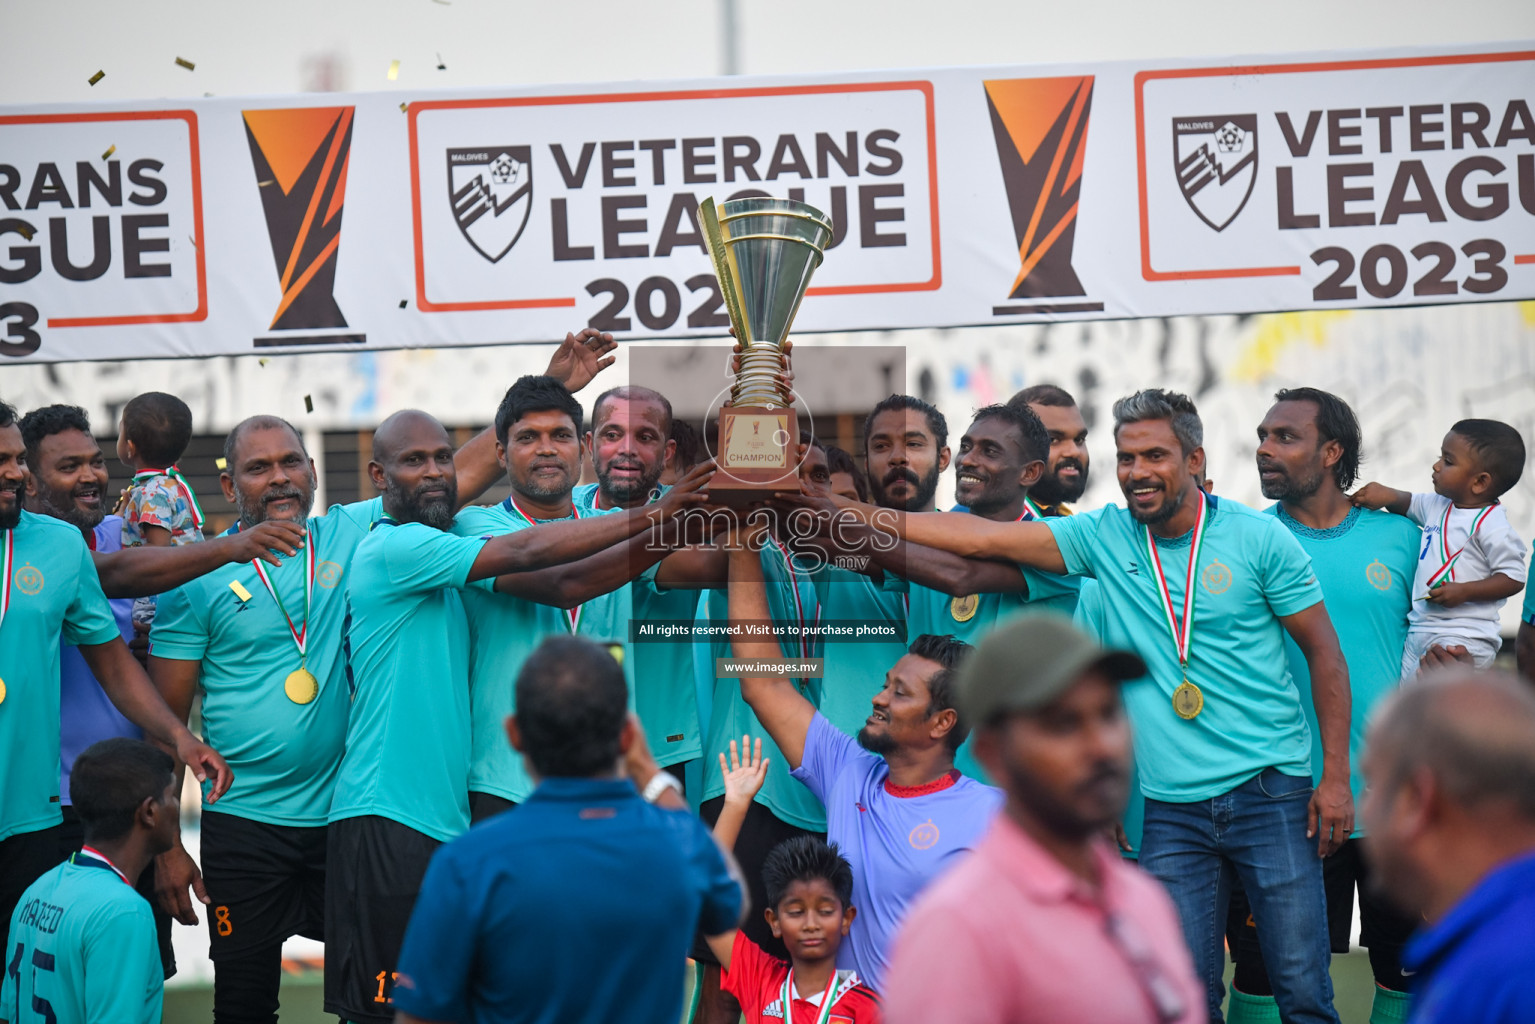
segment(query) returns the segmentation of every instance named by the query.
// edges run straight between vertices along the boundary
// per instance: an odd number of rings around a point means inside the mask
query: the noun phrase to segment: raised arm
[[[1305,655],[1311,679],[1311,693],[1323,749],[1323,772],[1311,801],[1307,837],[1317,834],[1319,854],[1324,857],[1334,852],[1350,837],[1354,827],[1354,808],[1350,785],[1349,746],[1351,715],[1351,696],[1347,667],[1334,628],[1323,602],[1279,619]]]
[[[667,523],[658,531],[645,530],[596,554],[579,560],[529,572],[513,573],[497,577],[496,591],[538,603],[567,609],[617,589],[639,577],[643,572],[670,554],[668,545],[676,533],[673,523]]]
[[[769,760],[762,757],[762,742],[759,736],[753,745],[750,736],[742,736],[739,751],[735,739],[730,740],[728,764],[724,752],[719,754],[719,764],[725,787],[722,809],[713,829],[713,838],[726,851],[733,850],[751,803],[764,784]],[[706,942],[724,970],[729,970],[737,928],[717,935],[706,936]]]
[[[872,528],[916,544],[972,558],[1003,560],[1058,574],[1066,573],[1065,561],[1049,527],[1041,522],[994,522],[969,513],[939,512],[910,513],[863,504],[841,497],[832,499],[844,510],[851,511]]]
[[[200,543],[168,547],[135,547],[107,553],[95,552],[92,557],[104,592],[108,598],[126,598],[156,595],[177,587],[229,563],[248,563],[259,558],[275,566],[282,564],[277,552],[290,556],[298,552],[302,544],[303,528],[293,523],[273,520],[239,532]]]
[[[774,638],[742,634],[738,629],[746,623],[772,622],[759,553],[751,543],[735,544],[729,554],[728,620],[732,630],[732,653],[737,660],[777,661],[782,659],[782,649]],[[805,741],[816,709],[799,691],[791,678],[783,676],[752,676],[744,674],[739,678],[742,696],[782,752],[790,769],[798,768],[803,758]]]
[[[1404,516],[1408,515],[1412,498],[1411,492],[1396,489],[1376,482],[1371,482],[1364,485],[1347,497],[1354,505],[1372,509],[1383,509],[1394,514]]]
[[[874,528],[860,522],[845,530],[840,524],[831,530],[839,548],[861,554],[866,553],[879,568],[953,597],[981,593],[1028,593],[1028,584],[1022,572],[1015,564],[990,559],[970,558],[903,540],[876,535]]]

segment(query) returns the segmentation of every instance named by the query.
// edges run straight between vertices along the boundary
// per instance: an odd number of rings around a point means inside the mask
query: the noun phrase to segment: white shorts
[[[1465,647],[1473,659],[1475,666],[1480,669],[1490,667],[1501,647],[1501,638],[1496,636],[1489,638],[1450,635],[1432,632],[1410,630],[1407,636],[1402,659],[1400,680],[1405,683],[1417,678],[1420,660],[1433,645]]]

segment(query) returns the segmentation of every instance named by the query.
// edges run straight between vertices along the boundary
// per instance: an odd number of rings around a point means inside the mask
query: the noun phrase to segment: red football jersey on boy
[[[789,964],[768,954],[741,932],[737,932],[732,948],[730,969],[721,975],[721,988],[735,996],[741,1006],[746,1024],[816,1024],[821,1014],[820,999],[825,992],[817,992],[807,999],[797,992],[793,998],[791,1016],[785,1021],[782,1005],[782,989],[790,968]],[[875,993],[860,981],[855,970],[838,970],[831,991],[832,1009],[828,1024],[877,1024],[881,1019],[880,1003]]]

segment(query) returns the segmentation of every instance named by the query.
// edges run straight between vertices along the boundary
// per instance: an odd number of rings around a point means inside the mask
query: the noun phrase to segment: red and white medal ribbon
[[[1025,504],[1024,511],[1019,517],[1019,521],[1032,520],[1038,520],[1046,517],[1042,508],[1030,497],[1026,495],[1024,500]]]
[[[14,562],[14,546],[15,528],[5,531],[3,562],[3,580],[0,580],[0,625],[2,625],[10,603]]]
[[[1206,495],[1199,489],[1199,508],[1190,548],[1181,622],[1177,615],[1163,566],[1149,526],[1143,526],[1144,540],[1161,598],[1161,604],[1176,650],[1181,668],[1186,676],[1191,640],[1191,631],[1196,591],[1195,578],[1198,559],[1203,543],[1206,518]]]
[[[143,469],[132,477],[133,484],[144,482],[159,476],[164,476],[171,480],[185,495],[190,505],[194,528],[201,530],[204,522],[204,515],[194,492],[178,468],[174,464],[165,469]]]
[[[283,614],[301,657],[301,668],[307,661],[307,621],[309,617],[312,600],[312,592],[315,575],[315,551],[306,525],[303,541],[305,565],[304,604],[304,616],[299,625],[295,626],[279,594],[267,574],[260,559],[254,560],[252,564],[258,576],[279,607]]]
[[[838,981],[838,973],[834,968],[826,989],[822,997],[816,1020],[817,1024],[826,1024],[830,1019],[832,1008],[836,1000],[832,996]],[[781,990],[781,1002],[784,1024],[792,1024],[793,970],[791,965]]]
[[[1440,567],[1431,574],[1427,581],[1427,586],[1430,591],[1445,581],[1454,581],[1454,566],[1477,533],[1480,527],[1499,503],[1495,502],[1484,509],[1476,517],[1462,546],[1452,553],[1448,549],[1448,529],[1451,515],[1455,507],[1452,501],[1446,508],[1441,521],[1440,542],[1440,550],[1443,561]]]
[[[536,520],[517,504],[513,495],[509,495],[504,504],[505,508],[519,516],[531,527],[538,525],[542,522],[558,521],[556,520],[544,521]],[[565,611],[571,633],[576,635],[584,604],[577,604],[574,608]],[[578,505],[572,499],[570,518],[577,520],[581,518]]]
[[[103,854],[88,845],[83,845],[79,853],[99,862],[110,869],[126,884],[132,885],[124,873],[109,859]]]
[[[809,660],[811,651],[811,640],[806,631],[807,621],[803,602],[799,588],[799,575],[790,550],[769,532],[769,537],[782,556],[789,577],[790,587],[794,602],[799,631],[801,658]],[[819,625],[821,611],[819,598],[817,598],[815,617],[815,626]],[[807,585],[812,585],[807,578]]]

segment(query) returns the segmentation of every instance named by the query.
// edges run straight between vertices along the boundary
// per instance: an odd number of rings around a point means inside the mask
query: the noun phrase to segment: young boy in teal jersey
[[[169,850],[179,839],[179,791],[171,756],[141,741],[115,737],[92,745],[76,759],[71,777],[72,803],[84,827],[84,847],[27,888],[10,920],[0,992],[0,1021],[16,1024],[37,1019],[59,1024],[160,1024],[164,975],[151,908],[131,885],[156,856]]]

